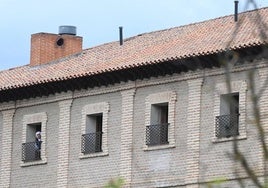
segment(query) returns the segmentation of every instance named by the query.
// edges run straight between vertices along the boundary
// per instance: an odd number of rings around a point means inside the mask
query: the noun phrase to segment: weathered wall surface
[[[58,146],[59,132],[58,128],[59,116],[59,108],[57,103],[48,103],[50,104],[45,104],[28,107],[21,108],[17,109],[14,118],[13,130],[12,159],[11,187],[35,187],[39,186],[46,187],[53,187],[56,185],[57,175],[57,168]],[[22,146],[22,135],[23,127],[22,129],[23,116],[37,113],[39,112],[44,112],[47,114],[46,141],[46,146],[47,164],[28,166],[21,166],[22,162],[21,160]]]
[[[71,115],[70,142],[70,150],[69,173],[69,178],[68,183],[70,187],[98,187],[102,186],[112,178],[117,178],[119,175],[120,153],[120,138],[121,116],[121,96],[119,92],[114,93],[91,96],[75,99],[72,106]],[[102,102],[108,102],[109,106],[108,119],[108,132],[103,134],[108,134],[108,155],[102,156],[93,157],[85,158],[80,158],[81,150],[81,125],[82,117],[81,113],[84,106],[90,104],[99,103]]]
[[[209,69],[140,81],[117,84],[113,86],[63,93],[38,99],[31,99],[27,101],[19,101],[16,108],[11,106],[7,108],[1,106],[0,121],[0,142],[1,146],[0,155],[0,168],[6,170],[0,174],[3,181],[0,187],[34,187],[38,186],[47,187],[58,187],[62,185],[70,187],[101,187],[111,179],[123,176],[126,180],[128,187],[198,187],[198,181],[203,186],[209,181],[221,178],[227,178],[226,186],[235,186],[236,170],[241,178],[246,178],[244,170],[229,157],[232,152],[233,138],[223,139],[215,139],[215,119],[219,102],[219,86],[224,87],[225,79],[223,69]],[[240,104],[241,133],[238,138],[238,146],[246,155],[255,171],[260,175],[263,171],[263,159],[257,132],[254,126],[253,106],[251,98],[251,89],[246,68],[251,65],[237,67],[231,78],[234,92],[239,92]],[[169,136],[174,135],[175,142],[168,145],[151,148],[147,146],[145,141],[146,119],[148,115],[146,103],[149,95],[152,102],[162,98],[163,93],[170,93],[174,99],[174,109],[168,109],[174,113],[173,119],[174,127]],[[108,104],[107,129],[104,133],[107,137],[107,153],[85,156],[81,152],[81,139],[83,119],[82,112],[84,107],[91,104],[104,104]],[[24,166],[21,161],[21,149],[23,130],[22,122],[24,115],[45,113],[47,117],[46,130],[46,163]],[[267,69],[260,69],[255,72],[255,83],[257,91],[264,84],[268,74]],[[267,114],[267,88],[261,98],[260,109],[263,117]],[[224,93],[225,89],[220,88],[220,93]],[[247,182],[248,187],[253,185]],[[268,119],[263,118],[263,123]]]

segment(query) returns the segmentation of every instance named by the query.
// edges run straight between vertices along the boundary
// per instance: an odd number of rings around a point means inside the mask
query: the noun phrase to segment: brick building
[[[268,8],[240,13],[236,23],[233,15],[218,18],[202,22],[139,35],[120,42],[113,42],[82,50],[82,37],[76,36],[75,27],[61,27],[59,34],[40,33],[32,35],[30,64],[0,72],[0,187],[101,187],[112,178],[123,177],[126,187],[204,187],[208,182],[221,178],[225,178],[224,187],[236,187],[238,178],[245,181],[245,187],[254,187],[253,183],[248,181],[246,172],[227,155],[233,151],[233,140],[237,140],[239,147],[246,155],[259,178],[262,182],[264,171],[264,160],[257,130],[254,125],[253,104],[251,97],[252,90],[248,73],[254,71],[254,83],[257,91],[261,90],[268,80],[267,38]],[[265,88],[259,102],[262,124],[267,125],[268,96]],[[227,88],[224,62],[229,64],[231,90]],[[41,150],[36,149],[35,135],[36,131],[41,131],[42,137]]]

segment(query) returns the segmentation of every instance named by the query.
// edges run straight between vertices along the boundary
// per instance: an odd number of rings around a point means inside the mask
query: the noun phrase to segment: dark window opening
[[[239,134],[239,93],[230,93],[232,94],[227,94],[221,95],[220,102],[220,116],[216,116],[216,137],[221,138],[227,137],[238,136]]]
[[[155,145],[159,145],[168,144],[168,103],[161,103],[159,104],[155,104],[151,105],[151,114],[150,125],[148,126],[146,126],[146,145],[151,146]]]
[[[41,144],[42,142],[40,137],[39,141],[36,136],[37,131],[38,132],[41,132],[41,123],[36,123],[34,124],[28,124],[26,128],[26,143],[23,143],[22,146],[22,161],[26,162],[31,161],[41,160]]]
[[[85,154],[91,153],[102,152],[102,133],[103,135],[102,129],[103,119],[103,115],[102,113],[100,114],[88,115],[86,121],[86,134],[83,134],[81,139],[81,152]]]

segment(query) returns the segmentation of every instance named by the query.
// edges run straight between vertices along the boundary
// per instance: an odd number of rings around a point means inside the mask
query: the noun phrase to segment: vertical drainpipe
[[[121,25],[119,28],[119,33],[120,45],[123,45],[123,28]]]
[[[234,1],[235,7],[234,17],[234,21],[237,22],[238,20],[238,5],[239,1]]]

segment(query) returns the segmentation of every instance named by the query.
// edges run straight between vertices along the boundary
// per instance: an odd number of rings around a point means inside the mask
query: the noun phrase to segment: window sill
[[[22,160],[20,165],[21,167],[25,167],[39,165],[47,164],[47,160],[45,159],[41,160],[35,161],[23,162]]]
[[[212,141],[214,143],[226,142],[230,141],[239,140],[243,140],[247,139],[246,135],[239,135],[239,136],[227,138],[220,138],[214,137]]]
[[[161,150],[164,149],[175,148],[175,144],[167,144],[165,145],[148,146],[146,144],[143,148],[144,151]]]
[[[80,159],[93,158],[97,157],[108,156],[109,155],[108,152],[97,152],[99,153],[94,153],[86,154],[80,153],[80,158],[79,156]]]

